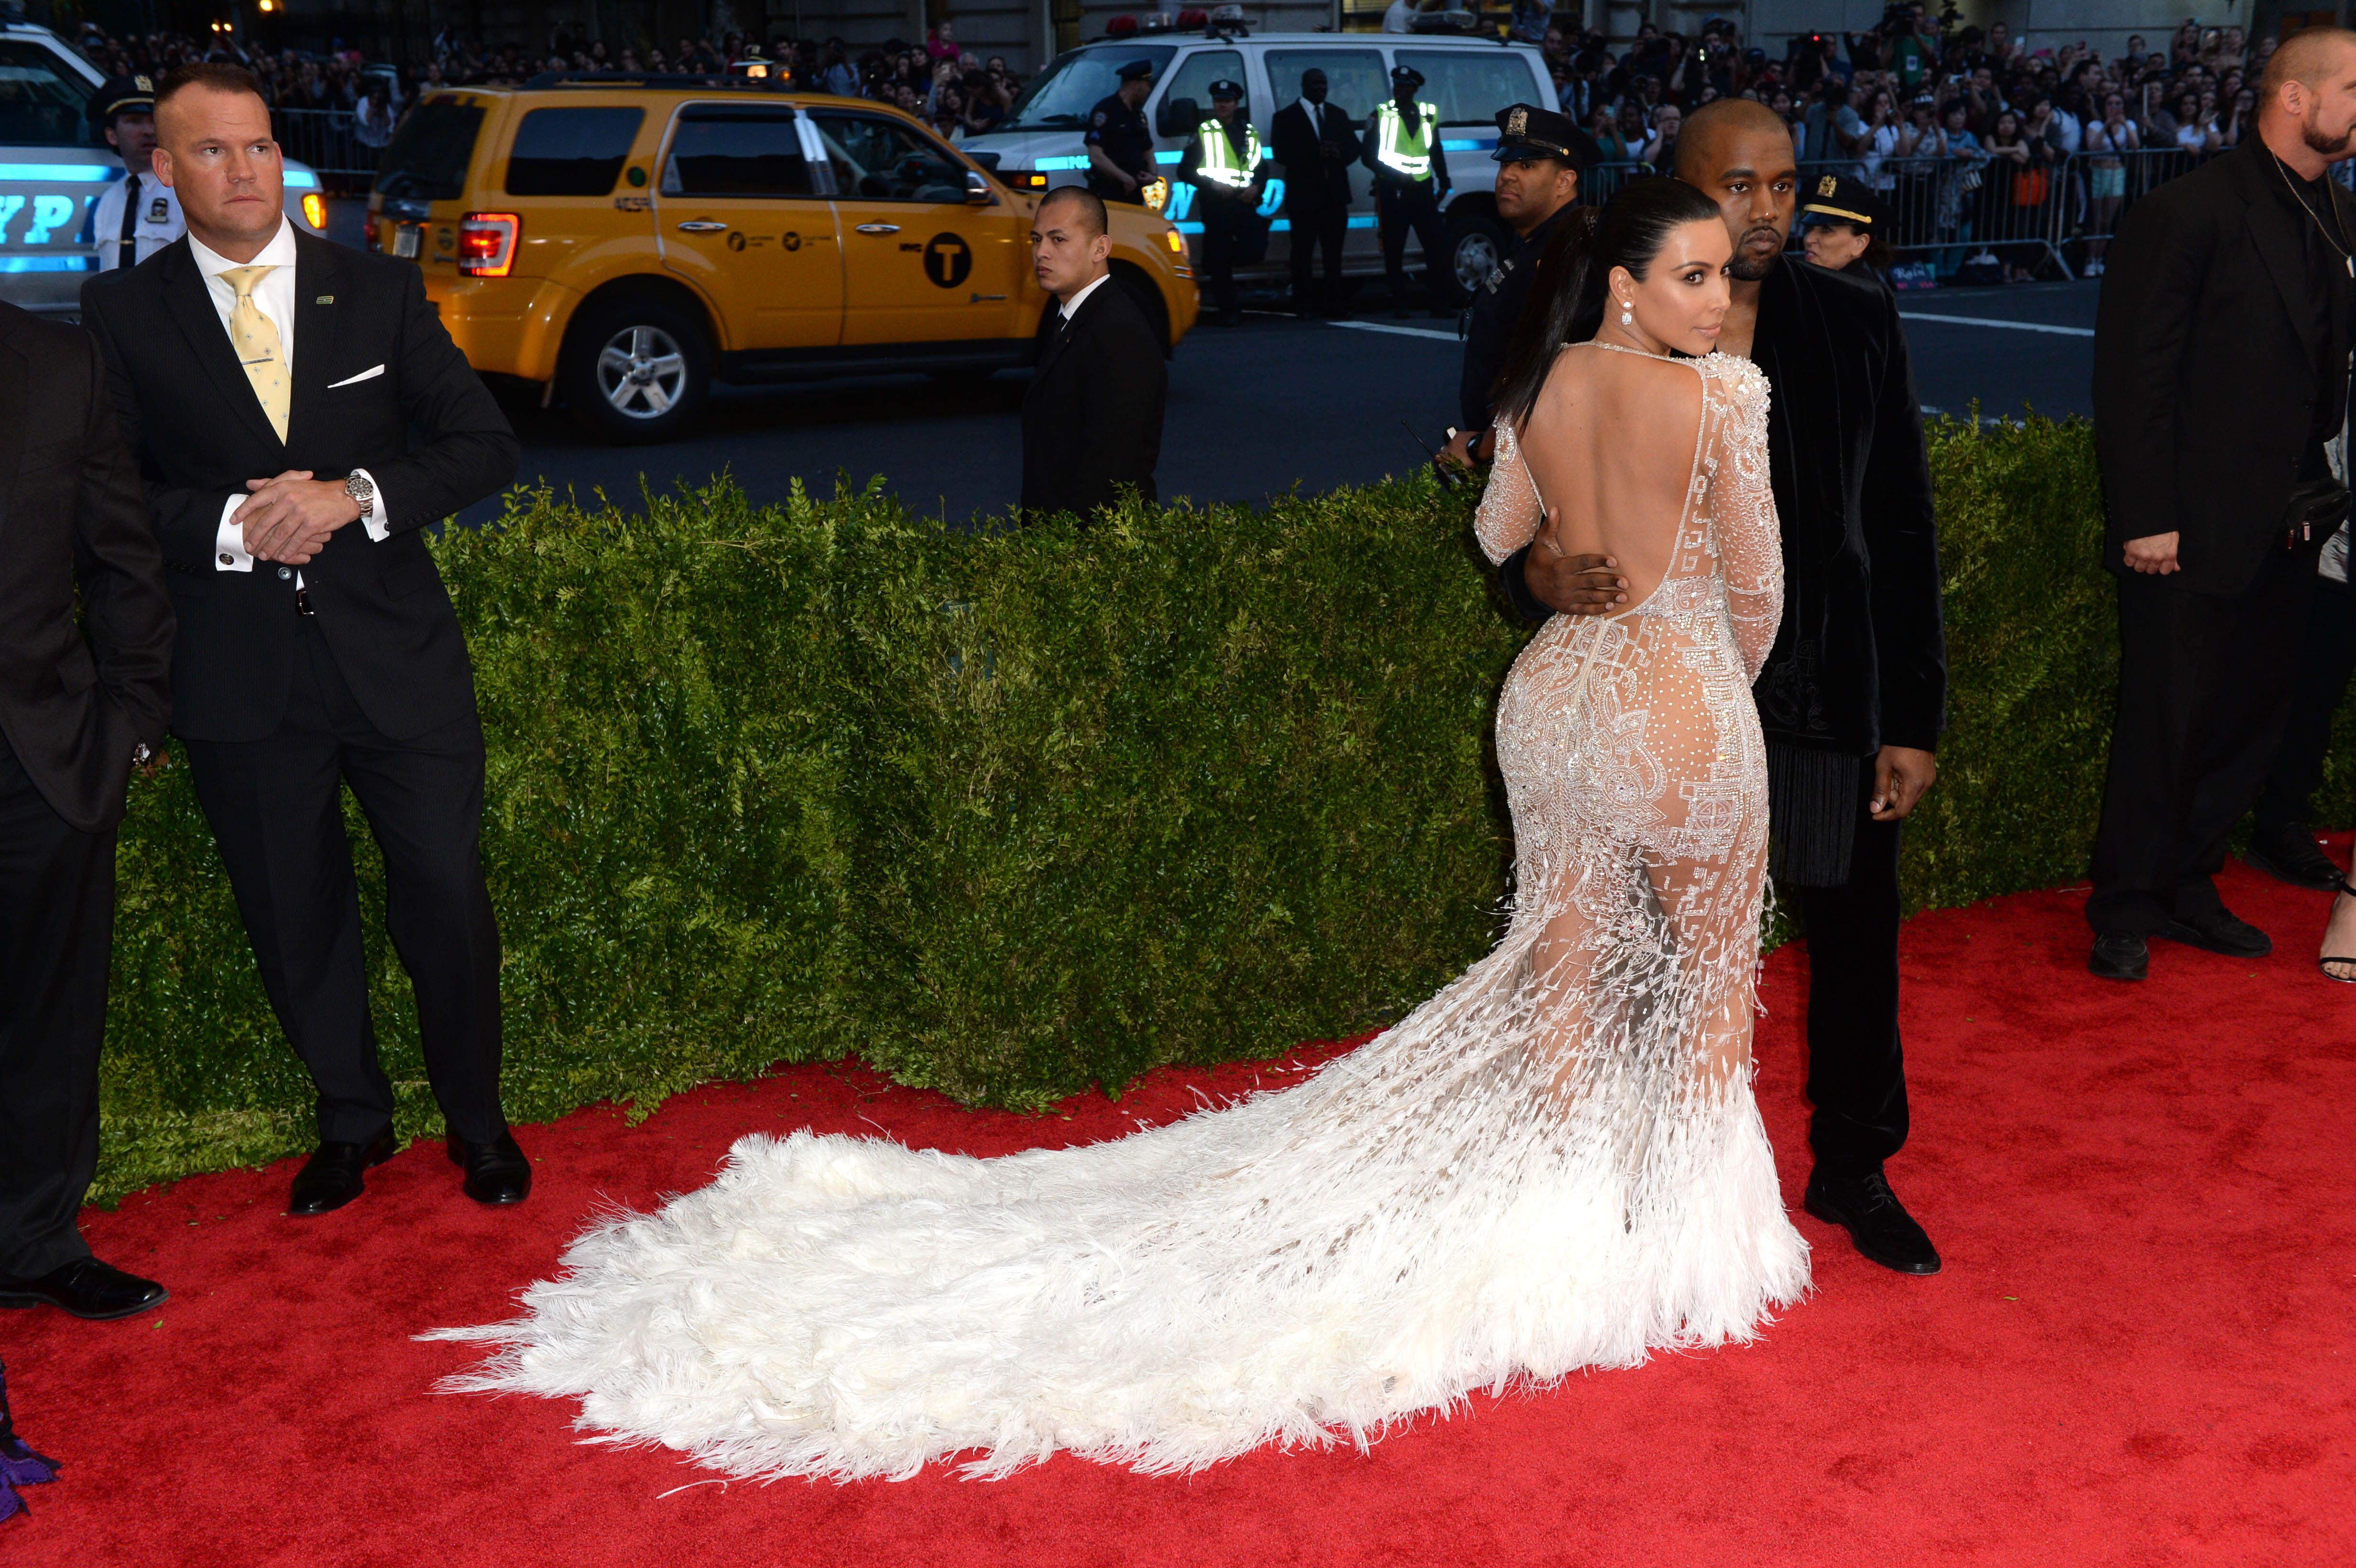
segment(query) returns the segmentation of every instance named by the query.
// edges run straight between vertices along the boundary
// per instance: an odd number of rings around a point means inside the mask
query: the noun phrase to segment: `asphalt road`
[[[1007,511],[1019,491],[1022,372],[1003,372],[979,389],[938,384],[918,375],[857,379],[795,388],[720,389],[699,433],[656,448],[600,446],[564,413],[517,397],[508,406],[525,444],[523,475],[593,504],[598,492],[623,508],[636,508],[643,484],[659,492],[727,474],[758,503],[784,498],[796,476],[815,495],[830,494],[839,476],[855,487],[877,474],[911,510],[968,525]],[[1347,324],[1301,323],[1273,313],[1252,313],[1239,328],[1198,327],[1173,356],[1160,479],[1164,498],[1249,502],[1298,486],[1311,492],[1408,470],[1425,460],[1415,435],[1433,443],[1454,419],[1460,350],[1450,323],[1376,315]],[[2051,415],[2086,412],[2096,283],[1925,292],[1901,301],[1925,411],[2001,418],[2029,408]],[[469,512],[467,522],[497,514],[496,502]]]

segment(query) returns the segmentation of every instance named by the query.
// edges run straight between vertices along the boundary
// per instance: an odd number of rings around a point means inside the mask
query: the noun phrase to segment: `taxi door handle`
[[[726,222],[709,220],[690,220],[679,223],[676,228],[682,232],[696,233],[719,232],[726,229],[730,227]]]
[[[858,225],[855,231],[863,235],[892,235],[900,232],[900,225],[876,222]]]

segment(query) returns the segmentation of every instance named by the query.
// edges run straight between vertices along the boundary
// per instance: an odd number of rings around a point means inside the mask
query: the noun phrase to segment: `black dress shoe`
[[[1813,1173],[1803,1203],[1807,1212],[1820,1220],[1847,1229],[1858,1250],[1869,1260],[1901,1273],[1925,1276],[1941,1271],[1941,1258],[1927,1235],[1895,1197],[1881,1169],[1877,1168],[1860,1177],[1827,1178],[1822,1172]]]
[[[0,1274],[0,1307],[20,1308],[50,1304],[77,1317],[93,1320],[111,1320],[131,1317],[158,1306],[169,1298],[162,1285],[123,1272],[93,1258],[84,1257],[38,1276],[26,1277]]]
[[[323,1141],[292,1184],[288,1214],[304,1217],[320,1216],[346,1205],[364,1190],[364,1170],[391,1159],[396,1151],[392,1134],[389,1130],[366,1144]]]
[[[2244,862],[2286,883],[2319,891],[2332,891],[2338,888],[2340,874],[2338,868],[2323,851],[2309,829],[2302,824],[2257,824]]]
[[[2271,953],[2271,939],[2263,932],[2220,907],[2188,916],[2182,914],[2159,927],[2153,935],[2225,955],[2248,958],[2264,956]]]
[[[477,1145],[451,1135],[446,1144],[450,1160],[464,1169],[463,1189],[467,1196],[485,1205],[500,1206],[520,1203],[529,1196],[531,1184],[531,1165],[509,1132],[503,1132],[489,1144]]]
[[[2148,963],[2147,943],[2143,936],[2129,933],[2109,933],[2096,937],[2087,966],[2095,976],[2120,981],[2142,981],[2147,977]]]

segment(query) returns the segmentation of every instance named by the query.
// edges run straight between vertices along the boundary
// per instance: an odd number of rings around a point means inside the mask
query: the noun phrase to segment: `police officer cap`
[[[1593,162],[1593,144],[1567,115],[1527,104],[1517,103],[1496,114],[1501,137],[1492,157],[1499,163],[1537,158],[1551,158],[1569,163],[1582,171]]]
[[[1232,80],[1221,79],[1212,81],[1206,89],[1208,96],[1213,101],[1241,101],[1245,96],[1244,89]]]
[[[1142,59],[1130,62],[1119,68],[1116,73],[1118,79],[1124,82],[1134,80],[1151,80],[1154,75],[1154,69],[1151,61]]]
[[[1869,235],[1890,219],[1889,208],[1871,187],[1855,177],[1821,175],[1806,187],[1806,198],[1801,208],[1801,220],[1847,223]]]
[[[1424,77],[1411,68],[1402,65],[1394,68],[1389,76],[1394,88],[1420,88],[1425,82]]]
[[[153,114],[154,109],[154,88],[152,79],[144,74],[115,77],[103,82],[89,101],[88,116],[91,124],[102,131],[110,127],[119,114],[131,112]]]

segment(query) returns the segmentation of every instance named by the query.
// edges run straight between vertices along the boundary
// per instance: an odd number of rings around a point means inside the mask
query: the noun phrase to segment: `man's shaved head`
[[[1686,119],[1676,149],[1676,176],[1704,192],[1719,204],[1735,248],[1729,272],[1739,282],[1757,282],[1773,269],[1787,240],[1796,202],[1797,175],[1794,143],[1788,125],[1768,107],[1750,99],[1719,99],[1701,107]]]
[[[2261,102],[2277,98],[2286,84],[2295,81],[2312,91],[2320,88],[2327,79],[2346,64],[2356,48],[2356,31],[2327,27],[2305,29],[2282,41],[2265,65],[2259,90]]]
[[[1085,237],[1105,236],[1108,231],[1108,213],[1102,198],[1083,186],[1056,187],[1043,198],[1036,217],[1042,226],[1050,221],[1050,210],[1061,205],[1071,205],[1078,210],[1061,215],[1058,220],[1073,226]]]

